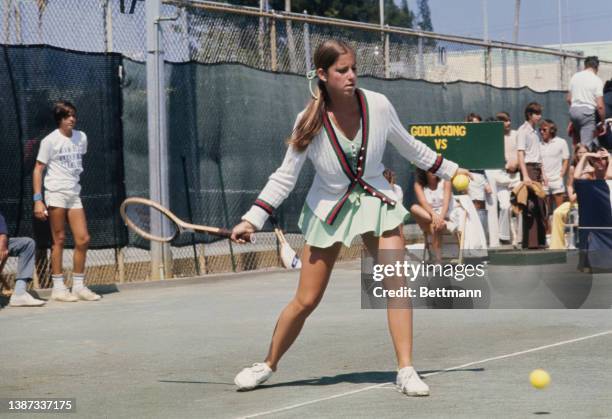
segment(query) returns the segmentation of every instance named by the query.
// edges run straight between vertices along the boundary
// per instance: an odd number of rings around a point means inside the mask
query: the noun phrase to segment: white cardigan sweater
[[[444,159],[427,146],[410,135],[401,123],[393,106],[384,95],[359,88],[357,94],[360,100],[362,115],[362,129],[363,137],[357,172],[353,172],[342,152],[326,114],[324,114],[324,127],[314,138],[305,151],[300,152],[294,146],[289,146],[282,164],[271,176],[252,207],[242,218],[252,224],[259,230],[277,207],[283,202],[293,189],[306,158],[312,160],[316,173],[315,178],[306,198],[306,203],[318,218],[331,225],[355,185],[360,184],[368,193],[379,198],[385,203],[394,206],[398,197],[383,175],[384,168],[382,160],[387,141],[391,142],[402,156],[424,170],[429,170],[441,177],[448,180],[454,175],[458,167],[456,163]],[[301,112],[297,118],[296,123],[302,117]]]

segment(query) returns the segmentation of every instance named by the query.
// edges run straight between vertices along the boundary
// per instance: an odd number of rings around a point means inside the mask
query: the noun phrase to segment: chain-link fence
[[[501,88],[527,87],[538,92],[565,89],[571,75],[581,67],[581,55],[531,47],[481,41],[388,27],[295,14],[268,11],[201,1],[165,0],[162,9],[163,52],[168,68],[167,74],[168,116],[172,150],[171,176],[177,180],[172,190],[173,202],[180,202],[175,209],[181,217],[213,225],[231,225],[256,195],[259,189],[245,187],[233,181],[250,175],[247,171],[225,160],[222,165],[213,158],[216,137],[243,139],[241,131],[232,131],[232,124],[247,126],[254,141],[263,138],[281,138],[289,132],[291,121],[274,127],[258,125],[257,119],[269,121],[277,110],[255,91],[243,100],[254,97],[264,102],[246,104],[239,112],[240,120],[232,121],[233,114],[223,103],[234,103],[213,87],[228,81],[200,75],[201,67],[183,67],[185,63],[204,65],[238,64],[265,71],[259,75],[253,73],[234,93],[265,82],[269,74],[302,75],[312,67],[312,53],[320,42],[331,37],[345,40],[355,47],[360,74],[381,79],[409,79],[443,84],[459,81],[480,83]],[[5,0],[0,3],[0,43],[5,47],[45,45],[65,50],[102,54],[121,53],[122,63],[116,68],[121,95],[120,112],[125,195],[148,196],[146,79],[144,62],[146,53],[145,3],[141,0]],[[172,248],[172,276],[177,277],[280,266],[279,244],[273,232],[260,233],[257,245],[233,246],[227,241],[187,237]],[[151,266],[148,246],[129,234],[128,246],[89,250],[87,267],[90,283],[128,282],[148,279],[157,268]],[[7,189],[23,189],[19,210],[11,218],[22,214],[20,224],[31,219],[22,215],[29,210],[31,186],[22,168],[23,181],[17,186],[14,172],[3,166],[0,171]],[[19,133],[19,123],[8,122],[6,128],[15,138],[10,153],[23,161],[35,134]],[[300,250],[304,241],[296,229],[296,220],[288,216],[279,219],[294,250]],[[425,121],[433,117],[458,118],[454,110],[436,111],[440,102],[433,102],[415,113]],[[49,250],[39,250],[37,285],[49,285],[48,265]],[[612,62],[601,62],[600,78],[612,78]],[[66,94],[61,84],[48,90],[50,100]],[[294,193],[305,193],[311,174],[309,169]],[[343,251],[341,258],[357,257],[360,243]],[[287,214],[299,214],[301,202],[288,203]],[[71,267],[72,250],[64,253],[65,267]],[[520,115],[517,96],[513,93],[513,114]],[[279,162],[280,148],[267,156],[274,162]],[[258,106],[256,119],[249,119],[251,106]],[[411,92],[422,93],[424,85],[411,85]],[[0,79],[6,93],[12,81]],[[42,60],[38,64],[43,70],[53,63]],[[260,184],[270,171],[258,173]],[[14,272],[15,264],[12,260],[5,272]],[[475,100],[468,103],[474,111],[479,107]],[[36,94],[35,86],[26,86],[29,93]],[[216,119],[225,121],[217,126],[210,123]],[[286,78],[276,83],[296,83]],[[11,197],[7,205],[17,208]],[[103,129],[100,136],[112,136]],[[297,111],[302,103],[294,101]],[[250,161],[250,167],[262,164]],[[214,113],[215,118],[201,118]]]

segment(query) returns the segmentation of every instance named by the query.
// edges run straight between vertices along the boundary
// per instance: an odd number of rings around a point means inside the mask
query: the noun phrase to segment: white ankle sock
[[[72,289],[73,293],[74,291],[78,291],[84,288],[84,274],[73,274],[72,280],[73,282]]]
[[[15,283],[14,294],[18,296],[21,295],[25,294],[26,292],[27,281],[23,279],[17,279]]]
[[[60,275],[52,275],[53,287],[53,289],[58,290],[65,290],[67,289],[64,283],[64,279],[63,274],[58,274]]]

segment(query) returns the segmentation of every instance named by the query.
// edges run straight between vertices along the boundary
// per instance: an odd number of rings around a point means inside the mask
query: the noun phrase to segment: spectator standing
[[[570,81],[568,90],[567,100],[570,106],[569,113],[573,128],[581,143],[586,145],[589,150],[595,150],[599,145],[596,134],[596,115],[599,116],[600,121],[604,121],[606,113],[603,98],[603,81],[597,76],[599,64],[599,59],[595,56],[590,56],[585,58],[585,69],[573,75]]]
[[[530,102],[525,109],[525,121],[517,131],[517,157],[522,176],[522,180],[525,184],[530,185],[535,182],[545,184],[546,180],[542,170],[542,160],[540,148],[540,139],[536,127],[541,119],[542,107],[538,102]],[[546,215],[546,208],[545,201],[537,196],[529,187],[528,204],[523,212],[522,243],[523,248],[537,249],[545,247],[546,233],[545,225]]]
[[[557,127],[553,120],[545,119],[541,124],[540,128],[541,140],[540,147],[542,158],[543,171],[548,183],[544,185],[544,189],[547,195],[547,202],[549,213],[552,213],[554,200],[554,208],[558,207],[563,203],[565,196],[565,191],[564,178],[567,172],[569,161],[569,149],[566,140],[557,136]]]

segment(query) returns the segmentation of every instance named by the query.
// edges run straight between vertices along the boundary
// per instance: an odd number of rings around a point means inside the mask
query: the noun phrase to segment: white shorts
[[[79,195],[72,192],[68,193],[60,192],[53,192],[45,191],[45,203],[47,207],[55,207],[69,209],[79,209],[83,208],[83,206]]]
[[[557,178],[559,179],[549,180],[547,185],[545,187],[544,185],[544,190],[547,195],[552,194],[557,194],[564,193],[565,191],[565,186],[562,178]]]
[[[485,176],[479,173],[472,173],[473,179],[471,179],[468,188],[468,194],[471,200],[475,200],[484,201],[486,200],[485,193],[485,186],[487,182]]]

